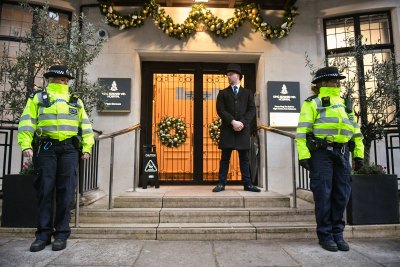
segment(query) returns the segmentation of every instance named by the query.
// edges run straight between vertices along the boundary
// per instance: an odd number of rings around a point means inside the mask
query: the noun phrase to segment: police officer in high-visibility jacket
[[[71,231],[69,226],[70,220],[70,210],[76,185],[77,169],[80,149],[82,153],[81,158],[85,160],[89,158],[92,145],[94,144],[94,137],[92,127],[86,113],[82,102],[77,96],[70,93],[68,85],[69,80],[74,78],[70,73],[67,67],[59,65],[51,66],[44,76],[49,82],[45,90],[41,90],[31,94],[20,119],[18,130],[18,142],[25,157],[33,157],[34,166],[37,173],[37,178],[34,185],[37,192],[38,204],[38,215],[36,239],[30,246],[30,251],[34,252],[42,250],[51,243],[52,236],[54,236],[54,241],[52,245],[52,250],[57,251],[65,248]],[[56,208],[54,221],[53,216],[54,190],[56,194],[55,204]]]
[[[300,165],[310,171],[310,188],[313,193],[315,205],[315,213],[317,225],[317,234],[321,247],[330,251],[349,251],[349,246],[342,236],[345,226],[343,215],[348,202],[351,191],[351,168],[349,160],[349,151],[351,151],[355,162],[355,169],[361,168],[363,164],[364,152],[363,137],[361,133],[348,98],[344,99],[341,95],[340,80],[346,77],[341,75],[336,67],[325,67],[318,70],[312,82],[315,86],[317,94],[307,99],[302,106],[297,129],[296,140]]]

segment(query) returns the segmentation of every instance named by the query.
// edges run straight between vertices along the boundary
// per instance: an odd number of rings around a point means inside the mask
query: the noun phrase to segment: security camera
[[[104,29],[99,29],[97,32],[97,36],[101,39],[108,39],[108,32]]]

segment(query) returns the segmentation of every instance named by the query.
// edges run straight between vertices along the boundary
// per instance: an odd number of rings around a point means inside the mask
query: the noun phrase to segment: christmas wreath
[[[169,147],[177,147],[184,143],[187,137],[186,124],[184,121],[179,118],[167,116],[162,118],[157,125],[157,135],[163,145]]]
[[[216,119],[209,124],[209,133],[212,140],[214,144],[218,144],[220,137],[220,127],[222,122],[220,118],[219,118],[217,119]]]

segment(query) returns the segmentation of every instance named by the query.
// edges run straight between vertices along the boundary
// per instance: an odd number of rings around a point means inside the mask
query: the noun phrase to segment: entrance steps
[[[92,204],[80,208],[78,227],[75,227],[75,214],[71,215],[72,238],[114,238],[152,240],[236,240],[316,238],[315,228],[314,205],[298,198],[298,208],[291,208],[292,197],[282,195],[272,192],[245,192],[241,186],[227,186],[225,191],[217,193],[211,192],[213,186],[163,186],[159,189],[149,188],[145,190],[140,188],[133,192],[127,192],[113,199],[112,209],[108,210],[108,197],[103,198]],[[400,225],[369,225],[367,226],[346,226],[345,234],[346,238],[369,237],[400,237]],[[32,237],[35,229],[0,228],[0,236],[9,233]]]
[[[79,216],[79,226],[73,234],[86,237],[99,234],[99,231],[106,231],[109,235],[113,230],[120,238],[122,230],[126,235],[142,239],[173,240],[251,240],[263,238],[280,238],[280,233],[276,230],[289,227],[298,229],[292,234],[284,233],[284,237],[298,237],[298,233],[306,233],[307,238],[312,236],[308,233],[314,234],[315,230],[314,210],[311,204],[303,204],[301,209],[294,209],[290,207],[291,200],[289,196],[285,196],[272,192],[264,192],[256,193],[243,191],[243,186],[227,186],[225,191],[217,193],[212,192],[212,186],[171,186],[163,190],[151,188],[145,190],[139,189],[135,192],[127,192],[113,199],[113,210],[89,207],[81,210]],[[98,228],[93,233],[83,232],[82,228],[90,227]],[[267,232],[271,229],[275,229],[275,232]]]

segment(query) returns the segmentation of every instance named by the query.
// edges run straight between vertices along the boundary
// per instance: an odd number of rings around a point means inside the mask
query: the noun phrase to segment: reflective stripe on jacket
[[[351,140],[355,142],[355,149],[353,153],[354,157],[364,158],[364,152],[363,137],[360,131],[360,128],[353,113],[348,114],[345,109],[344,100],[340,96],[340,88],[334,87],[321,87],[319,95],[312,99],[305,101],[301,109],[296,136],[296,140],[299,156],[299,160],[312,157],[306,145],[306,134],[312,132],[315,137],[328,140],[332,142],[342,143],[346,143]],[[322,102],[324,97],[329,97],[329,106],[323,107]]]
[[[73,106],[68,103],[70,96],[68,89],[68,85],[50,83],[46,89],[51,105],[48,107],[41,105],[37,94],[28,99],[27,103],[20,119],[18,130],[18,142],[22,150],[32,148],[32,143],[35,131],[41,132],[42,136],[46,136],[61,141],[77,135],[80,130],[82,133],[82,152],[86,152],[90,153],[92,145],[94,144],[94,137],[91,124],[84,109],[84,106],[81,100],[78,100],[78,106]]]

